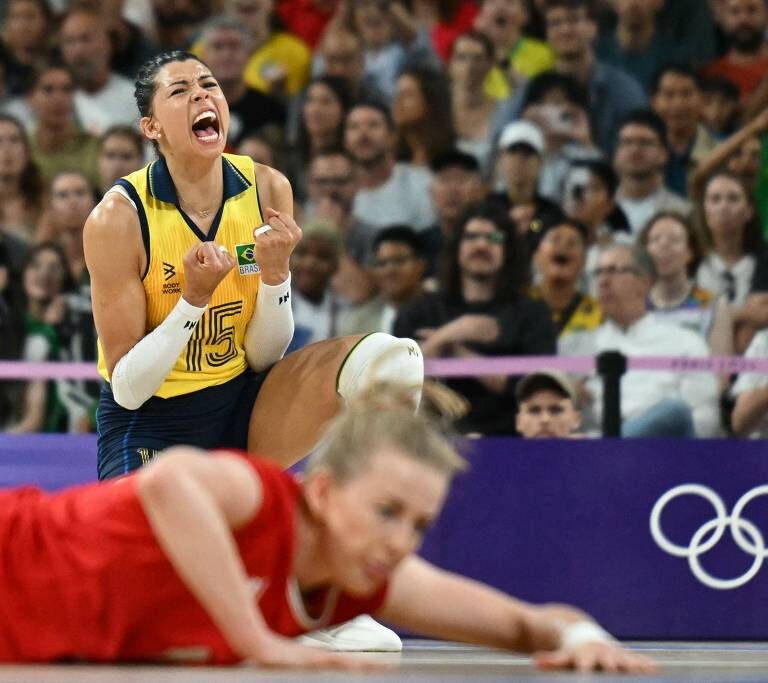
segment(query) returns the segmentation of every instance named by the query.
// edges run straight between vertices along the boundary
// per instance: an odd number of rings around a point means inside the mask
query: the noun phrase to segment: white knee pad
[[[349,352],[342,365],[337,378],[337,393],[347,401],[358,395],[373,383],[379,382],[402,386],[412,395],[415,407],[420,403],[424,377],[424,367],[423,356],[417,342],[407,338],[398,338],[385,333],[377,332],[366,336]]]

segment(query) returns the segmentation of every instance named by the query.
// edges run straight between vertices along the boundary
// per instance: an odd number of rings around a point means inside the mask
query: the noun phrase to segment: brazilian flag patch
[[[236,254],[239,271],[241,275],[252,275],[260,273],[260,267],[255,260],[255,243],[239,244],[235,245]]]

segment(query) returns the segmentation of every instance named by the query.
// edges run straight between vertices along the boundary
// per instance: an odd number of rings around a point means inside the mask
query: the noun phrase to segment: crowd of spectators
[[[0,0],[0,355],[1,359],[93,361],[97,355],[82,242],[83,220],[116,179],[150,162],[154,153],[139,134],[132,79],[142,61],[164,49],[186,49],[206,61],[223,89],[232,113],[227,149],[282,170],[291,181],[303,239],[292,258],[295,349],[330,336],[383,331],[417,339],[427,357],[590,354],[613,349],[632,355],[768,357],[768,174],[768,7],[765,0],[79,0]],[[764,434],[768,423],[768,377],[630,371],[623,378],[622,429],[625,436],[714,436]],[[600,428],[601,387],[594,377],[540,378],[520,388],[518,378],[499,375],[449,381],[472,407],[458,426],[464,433],[548,435],[549,427],[530,426],[533,414],[564,414],[562,433],[593,434]],[[43,380],[0,384],[0,426],[5,431],[90,431],[99,386],[95,381]]]

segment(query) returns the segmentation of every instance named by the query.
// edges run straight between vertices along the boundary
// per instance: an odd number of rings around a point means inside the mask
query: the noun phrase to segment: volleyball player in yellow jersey
[[[207,66],[191,54],[176,51],[159,54],[140,69],[135,87],[142,131],[159,153],[158,160],[118,181],[88,218],[84,233],[85,256],[91,279],[94,317],[99,339],[99,370],[106,380],[97,414],[99,478],[118,476],[146,464],[161,448],[180,443],[203,447],[247,447],[288,466],[309,452],[339,405],[339,397],[349,396],[372,375],[391,380],[398,375],[420,390],[424,367],[416,343],[383,335],[341,338],[315,344],[281,360],[292,336],[289,258],[302,233],[292,217],[293,202],[290,184],[280,173],[247,158],[223,153],[230,116],[226,100]]]

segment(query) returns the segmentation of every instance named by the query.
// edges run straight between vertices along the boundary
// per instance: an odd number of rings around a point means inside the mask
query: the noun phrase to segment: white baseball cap
[[[539,128],[528,120],[519,120],[510,123],[505,126],[499,138],[498,146],[500,150],[506,151],[511,147],[515,145],[523,144],[528,146],[538,154],[543,156],[545,149],[545,143],[543,135]]]

